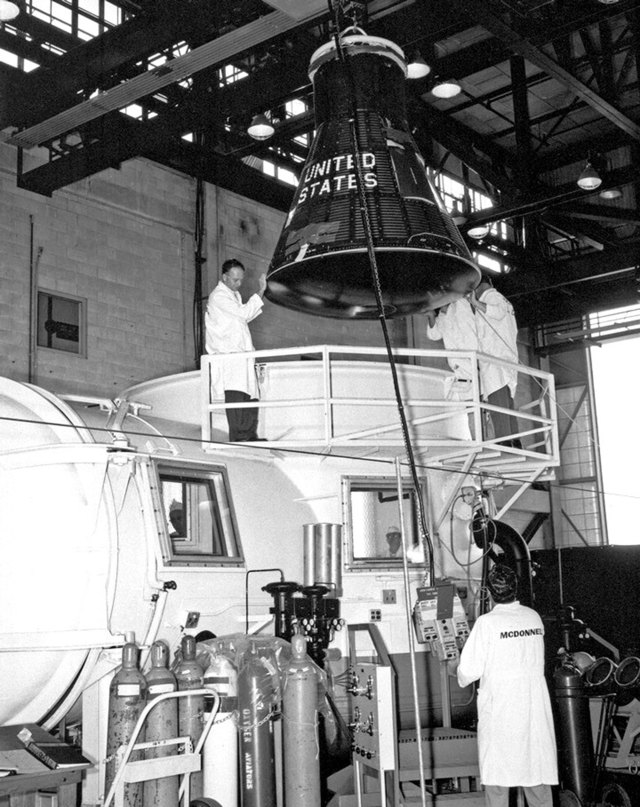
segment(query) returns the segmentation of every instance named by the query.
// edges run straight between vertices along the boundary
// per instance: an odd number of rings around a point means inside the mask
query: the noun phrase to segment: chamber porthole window
[[[343,482],[343,498],[347,543],[347,565],[353,569],[386,566],[402,565],[401,533],[397,484],[392,478],[360,477],[344,477]],[[418,540],[416,517],[417,510],[414,487],[409,484],[402,491],[402,519],[408,548],[412,547]]]
[[[163,465],[159,467],[159,483],[162,517],[161,533],[165,539],[165,562],[169,565],[240,565],[243,560],[225,469],[174,468]]]

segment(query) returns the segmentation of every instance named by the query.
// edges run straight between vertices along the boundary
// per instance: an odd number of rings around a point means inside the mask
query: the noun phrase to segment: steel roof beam
[[[506,24],[498,15],[493,12],[488,2],[481,3],[476,0],[452,0],[461,12],[466,14],[496,36],[515,53],[519,53],[532,63],[563,84],[585,101],[601,115],[609,120],[636,140],[640,140],[640,125],[593,90],[512,27]]]
[[[481,210],[469,215],[469,221],[476,223],[490,223],[519,216],[528,215],[539,213],[548,207],[581,200],[593,193],[599,193],[602,189],[640,182],[640,166],[630,166],[610,171],[603,178],[603,184],[596,190],[590,192],[580,189],[574,181],[552,188],[544,188],[533,194],[516,199],[512,203]]]
[[[279,35],[296,27],[299,23],[281,12],[273,12],[196,48],[183,56],[178,57],[160,68],[143,72],[135,77],[15,134],[5,138],[8,143],[24,148],[31,148],[106,114],[124,107],[215,64],[224,62],[233,55]]]
[[[99,88],[120,83],[123,77],[117,75],[117,71],[196,35],[201,37],[209,31],[212,37],[216,32],[209,4],[199,0],[199,10],[193,6],[193,0],[189,5],[189,14],[185,13],[184,0],[171,0],[157,6],[154,14],[145,13],[133,18],[60,56],[53,67],[41,68],[26,75],[21,91],[27,92],[26,99],[38,99],[37,105],[18,96],[13,100],[14,110],[10,120],[1,125],[30,126],[46,117],[50,117],[78,102],[78,94],[84,91],[87,95]],[[135,73],[141,73],[139,64]]]

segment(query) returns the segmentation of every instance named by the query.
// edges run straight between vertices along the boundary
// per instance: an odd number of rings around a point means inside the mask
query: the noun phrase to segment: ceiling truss
[[[407,116],[412,133],[432,168],[466,178],[492,200],[492,208],[467,213],[463,235],[472,224],[508,222],[509,241],[490,234],[480,243],[468,240],[474,250],[501,263],[507,270],[497,284],[512,297],[521,322],[533,325],[637,300],[637,285],[626,282],[640,262],[640,219],[637,200],[640,181],[640,0],[606,4],[593,0],[429,0],[336,0],[331,20],[326,0],[216,0],[158,0],[138,3],[122,0],[124,21],[87,42],[26,12],[10,27],[0,27],[0,48],[40,66],[30,72],[4,65],[0,68],[0,128],[4,140],[17,148],[19,186],[48,195],[72,183],[136,157],[146,157],[286,211],[291,202],[294,187],[268,177],[247,162],[248,158],[266,159],[294,173],[303,165],[314,127],[312,87],[307,74],[310,55],[332,35],[336,14],[345,26],[356,18],[369,34],[394,40],[409,55],[418,47],[433,69],[427,78],[407,84]],[[270,114],[277,132],[269,142],[254,142],[245,132],[250,118],[259,111]],[[451,101],[440,101],[430,92],[438,76],[457,79],[463,92]],[[593,193],[580,190],[574,181],[590,160],[604,181]],[[305,101],[307,111],[288,117],[284,105],[295,98]],[[235,82],[221,80],[221,70],[230,64],[238,71]],[[621,192],[615,200],[599,197],[602,190]]]

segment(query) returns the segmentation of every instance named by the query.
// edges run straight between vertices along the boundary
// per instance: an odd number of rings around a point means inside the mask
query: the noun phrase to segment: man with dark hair
[[[265,274],[260,275],[258,292],[254,294],[244,304],[239,292],[245,275],[244,266],[236,259],[229,259],[223,263],[220,281],[209,296],[205,318],[206,338],[206,352],[210,354],[227,354],[217,366],[221,377],[213,379],[219,381],[227,404],[258,400],[258,390],[254,361],[238,354],[254,350],[248,324],[260,314],[263,306],[263,297],[266,287]],[[239,407],[226,409],[229,432],[229,441],[242,442],[258,440],[257,431],[258,407]]]
[[[480,680],[477,702],[478,716],[478,742],[480,777],[485,789],[487,807],[508,807],[510,787],[522,787],[529,807],[552,807],[551,785],[558,784],[556,742],[550,700],[544,673],[544,630],[541,618],[534,610],[520,604],[517,599],[518,580],[514,570],[504,564],[496,564],[489,573],[487,582],[494,604],[493,611],[478,617],[461,654],[457,672],[458,683],[463,687]]]

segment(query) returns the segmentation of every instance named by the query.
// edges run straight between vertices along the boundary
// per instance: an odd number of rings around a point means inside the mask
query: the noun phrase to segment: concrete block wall
[[[3,281],[0,302],[0,373],[16,380],[31,381],[55,392],[113,396],[133,383],[196,368],[193,329],[194,273],[195,180],[147,160],[132,160],[54,192],[50,198],[16,187],[16,149],[0,144],[0,275]],[[237,256],[248,267],[245,294],[255,291],[257,275],[267,269],[285,217],[283,213],[214,186],[206,186],[205,256],[202,303],[218,281],[220,264],[228,257]],[[384,346],[379,322],[351,322],[308,316],[266,302],[263,314],[251,325],[256,349],[329,344]],[[43,347],[33,351],[30,336],[36,314],[31,309],[32,287],[83,301],[86,315],[86,353],[80,356]],[[389,329],[394,346],[406,345],[406,320],[390,320]],[[43,161],[40,154],[25,153],[25,171]]]
[[[112,396],[130,384],[152,377],[194,368],[191,308],[193,289],[193,233],[195,181],[144,160],[129,161],[118,170],[110,170],[53,193],[50,198],[16,187],[15,150],[6,146],[0,150],[0,183],[2,191],[0,221],[3,249],[0,258],[3,286],[0,302],[0,373],[20,381],[30,380],[54,391]],[[30,357],[31,297],[32,278],[38,289],[83,300],[86,314],[86,350],[83,356],[40,347]]]

